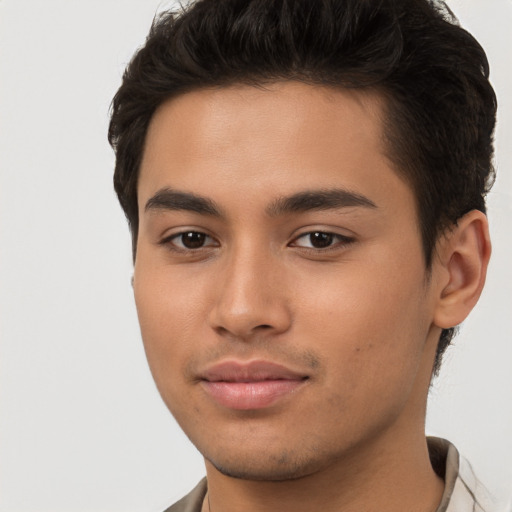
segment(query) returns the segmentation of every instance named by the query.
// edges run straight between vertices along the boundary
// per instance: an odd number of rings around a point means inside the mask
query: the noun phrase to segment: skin
[[[383,143],[381,99],[375,94],[332,90],[286,81],[261,88],[242,86],[191,92],[165,102],[155,113],[148,131],[138,186],[140,226],[134,275],[134,292],[147,358],[161,396],[182,428],[205,458],[211,511],[315,510],[336,511],[436,510],[444,486],[430,466],[424,433],[425,409],[436,345],[442,328],[460,323],[476,301],[482,287],[490,248],[484,215],[473,211],[448,235],[441,239],[431,273],[426,272],[413,192],[394,170]],[[199,377],[207,366],[227,359],[275,361],[307,377],[300,387],[271,406],[256,410],[235,410],[219,405],[206,393]],[[367,199],[368,203],[292,211],[277,208],[286,197],[317,190],[343,190]],[[171,189],[206,199],[218,212],[189,211],[189,206],[157,200]],[[181,233],[204,233],[197,249],[186,248]],[[326,248],[315,247],[310,232],[323,232]]]

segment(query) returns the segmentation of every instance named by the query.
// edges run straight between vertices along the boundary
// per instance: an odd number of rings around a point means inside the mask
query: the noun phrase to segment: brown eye
[[[211,237],[202,232],[190,231],[179,233],[163,241],[164,244],[168,244],[182,250],[195,250],[203,248],[216,246],[215,240]]]
[[[204,233],[194,232],[188,232],[180,235],[181,237],[181,241],[184,247],[191,249],[195,249],[199,248],[203,246],[205,242],[206,236]]]
[[[319,250],[333,248],[342,248],[348,245],[354,241],[353,238],[330,232],[316,231],[305,233],[298,237],[292,244],[292,246],[310,249],[315,249]]]
[[[310,243],[312,247],[317,248],[323,248],[328,247],[333,244],[334,236],[332,233],[316,232],[309,234]]]

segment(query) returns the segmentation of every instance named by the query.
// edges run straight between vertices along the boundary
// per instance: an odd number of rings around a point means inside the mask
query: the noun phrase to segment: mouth
[[[225,361],[209,368],[201,375],[200,382],[207,395],[218,404],[229,409],[242,410],[253,410],[267,408],[284,398],[294,393],[303,386],[308,379],[308,375],[299,373],[281,365],[265,361],[252,361],[248,363],[243,363],[235,361]]]

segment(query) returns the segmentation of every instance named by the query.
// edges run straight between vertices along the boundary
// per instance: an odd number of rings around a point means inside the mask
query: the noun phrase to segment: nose
[[[235,251],[224,263],[222,271],[218,274],[216,282],[218,283],[209,319],[211,327],[219,334],[246,341],[258,335],[273,335],[282,333],[288,330],[291,324],[291,305],[286,295],[285,274],[278,257],[254,248],[248,248]]]

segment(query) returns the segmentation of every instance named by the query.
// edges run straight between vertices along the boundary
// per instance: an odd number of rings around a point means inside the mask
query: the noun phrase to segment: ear
[[[472,210],[461,218],[454,227],[443,236],[438,243],[437,250],[437,261],[433,264],[440,266],[439,294],[434,319],[434,324],[444,329],[453,327],[463,322],[477,302],[484,286],[491,249],[487,217],[480,211]]]

